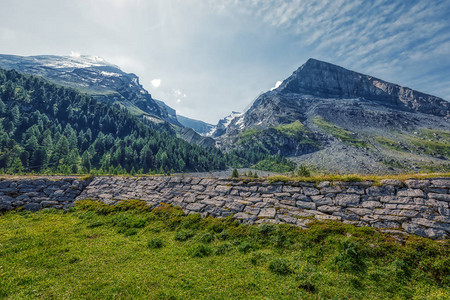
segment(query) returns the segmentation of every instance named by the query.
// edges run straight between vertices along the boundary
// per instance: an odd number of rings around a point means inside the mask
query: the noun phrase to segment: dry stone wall
[[[94,199],[112,205],[126,199],[140,199],[152,206],[168,203],[181,207],[187,213],[199,213],[203,216],[223,217],[230,216],[249,224],[266,222],[275,223],[286,223],[305,228],[314,220],[335,220],[359,226],[370,226],[394,233],[410,233],[432,238],[448,238],[450,234],[450,178],[437,178],[422,180],[411,179],[403,182],[396,180],[383,180],[379,186],[370,181],[358,182],[330,182],[308,183],[304,182],[270,183],[264,180],[247,182],[239,180],[230,180],[202,178],[168,177],[142,177],[138,178],[118,177],[97,177],[92,180],[82,181],[71,178],[54,181],[46,179],[30,180],[4,180],[0,182],[0,210],[7,210],[22,206],[26,209],[35,210],[48,207],[65,208],[72,206],[75,200]]]

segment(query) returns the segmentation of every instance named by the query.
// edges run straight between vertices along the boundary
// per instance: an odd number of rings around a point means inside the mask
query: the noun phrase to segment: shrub
[[[229,235],[227,231],[225,230],[224,230],[218,234],[217,237],[219,240],[223,241],[228,239],[229,237]]]
[[[261,234],[266,236],[270,235],[275,232],[276,229],[274,225],[273,224],[269,224],[266,223],[262,224],[258,227],[258,232]]]
[[[239,244],[241,245],[238,246],[238,250],[243,253],[247,253],[251,251],[252,249],[253,251],[253,246],[249,242],[245,242],[245,241]]]
[[[120,228],[118,232],[121,233],[122,233],[126,236],[131,236],[136,235],[138,231],[137,230],[136,228],[128,228],[126,229]]]
[[[239,174],[236,168],[234,168],[232,172],[232,173],[231,177],[234,178],[238,178],[239,176]]]
[[[200,241],[204,243],[209,243],[213,241],[214,239],[214,235],[211,233],[205,233],[200,237]]]
[[[304,165],[299,165],[297,171],[297,176],[304,177],[310,177],[311,175],[311,174],[308,168]]]
[[[334,258],[334,263],[337,268],[343,271],[352,272],[360,272],[365,270],[366,268],[365,262],[363,260],[363,256],[361,252],[358,248],[358,244],[347,240],[339,244],[338,250],[338,254]]]
[[[210,247],[203,244],[201,244],[191,249],[191,253],[190,251],[192,257],[203,257],[208,256],[212,253],[212,249]]]
[[[189,230],[180,230],[182,231],[178,231],[175,235],[175,240],[178,241],[186,241],[195,235],[193,231]]]
[[[257,252],[253,254],[252,255],[250,258],[250,263],[253,265],[259,265],[265,261],[268,255],[268,253],[262,252]]]
[[[290,269],[286,260],[284,259],[279,258],[271,261],[270,260],[269,266],[269,270],[274,273],[282,275],[286,275],[292,273],[291,269]]]
[[[227,243],[219,245],[215,251],[216,256],[217,255],[221,255],[224,254],[229,251],[229,250],[231,247],[231,245]]]
[[[163,243],[161,239],[159,238],[152,238],[154,239],[150,239],[147,243],[148,248],[151,248],[156,249],[161,248],[163,247]]]

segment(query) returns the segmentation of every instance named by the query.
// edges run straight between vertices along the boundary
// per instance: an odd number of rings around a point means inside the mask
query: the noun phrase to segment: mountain
[[[37,76],[25,75],[13,70],[7,71],[0,68],[0,173],[40,172],[67,173],[89,172],[93,169],[103,173],[118,173],[138,171],[144,172],[201,171],[224,169],[228,159],[218,150],[213,148],[205,149],[177,138],[171,128],[148,122],[137,117],[118,105],[108,105],[74,89],[54,84]]]
[[[259,145],[271,153],[290,157],[297,162],[307,164],[320,169],[337,172],[382,173],[386,172],[432,170],[448,170],[450,166],[450,103],[438,97],[423,93],[315,59],[309,59],[277,88],[260,95],[245,113],[237,114],[223,122],[221,127],[217,126],[216,135],[219,145],[226,149],[238,149],[247,148],[253,145]]]
[[[166,105],[162,105],[149,94],[139,82],[139,78],[135,74],[123,72],[118,66],[112,64],[97,56],[56,56],[52,55],[30,56],[0,55],[0,68],[9,70],[12,69],[23,73],[40,76],[52,82],[68,87],[74,88],[89,95],[95,99],[111,104],[115,103],[127,108],[131,113],[157,123],[166,121],[177,126],[182,126],[169,110]]]
[[[191,128],[201,135],[208,136],[210,136],[213,131],[214,131],[216,126],[202,121],[193,119],[179,115],[176,116],[178,120],[184,127]]]

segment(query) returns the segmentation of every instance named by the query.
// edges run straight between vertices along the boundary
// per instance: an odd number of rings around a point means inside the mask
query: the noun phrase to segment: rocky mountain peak
[[[311,58],[280,85],[276,92],[285,94],[290,93],[309,95],[322,98],[351,99],[359,98],[372,101],[376,101],[383,105],[435,115],[448,118],[450,117],[450,103],[438,97],[426,94],[404,87],[367,75],[352,71],[336,65]]]

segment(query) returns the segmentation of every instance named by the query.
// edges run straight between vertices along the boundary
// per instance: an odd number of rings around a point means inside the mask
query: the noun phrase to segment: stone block
[[[206,205],[201,203],[191,203],[186,206],[186,208],[187,210],[197,212],[201,212],[202,210]]]
[[[320,221],[341,221],[341,217],[340,216],[328,215],[315,215],[315,218]]]
[[[262,208],[260,212],[258,216],[258,217],[263,218],[274,218],[276,214],[276,209],[274,208]]]
[[[28,203],[23,206],[23,207],[25,210],[35,212],[40,210],[41,208],[41,204],[37,203]]]
[[[384,179],[379,182],[383,185],[389,185],[397,187],[403,187],[404,185],[400,180],[388,179]]]
[[[319,195],[320,193],[321,192],[317,189],[312,187],[305,187],[301,190],[303,190],[303,194],[307,196]]]
[[[315,210],[317,206],[316,203],[312,202],[301,201],[297,201],[296,204],[297,207],[299,208],[306,209]]]
[[[397,196],[400,197],[416,197],[423,198],[425,197],[425,193],[420,189],[403,189],[405,190],[400,190],[397,192]]]
[[[233,202],[225,203],[224,207],[228,208],[229,209],[234,212],[242,212],[244,210],[245,206],[245,205],[234,201]]]
[[[431,180],[431,185],[429,185],[433,188],[435,187],[439,188],[443,188],[450,189],[450,178],[446,179],[435,179]]]
[[[361,206],[364,208],[378,208],[383,207],[383,204],[381,202],[377,201],[365,201],[361,203]]]
[[[445,194],[433,193],[429,193],[428,195],[430,199],[434,199],[442,201],[450,202],[450,194]]]
[[[405,181],[406,186],[411,189],[423,189],[427,188],[430,184],[430,181],[428,180],[423,180],[411,179]]]
[[[343,207],[356,206],[358,205],[360,201],[360,197],[359,195],[351,194],[337,194],[335,200],[336,204],[341,206]]]

